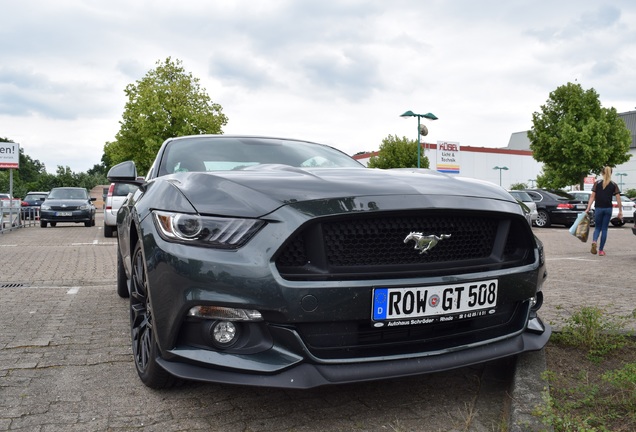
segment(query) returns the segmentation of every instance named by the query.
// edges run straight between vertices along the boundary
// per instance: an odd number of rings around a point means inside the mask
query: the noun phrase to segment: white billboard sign
[[[437,141],[437,155],[436,168],[438,172],[460,174],[460,146],[459,142]]]
[[[20,148],[18,143],[10,143],[0,142],[0,168],[19,168],[19,155],[20,153],[19,148]]]

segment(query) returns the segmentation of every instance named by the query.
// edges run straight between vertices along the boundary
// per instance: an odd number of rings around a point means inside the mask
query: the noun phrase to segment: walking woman
[[[616,196],[619,211],[618,216],[619,220],[623,218],[621,200],[619,187],[615,182],[611,181],[612,168],[606,165],[602,171],[602,175],[603,179],[595,182],[586,211],[588,214],[593,203],[595,207],[594,217],[595,219],[595,227],[593,235],[593,240],[591,248],[591,254],[597,254],[597,249],[599,256],[605,256],[604,246],[606,242],[608,229],[612,214],[612,197]],[[600,247],[597,248],[597,243],[600,233]]]

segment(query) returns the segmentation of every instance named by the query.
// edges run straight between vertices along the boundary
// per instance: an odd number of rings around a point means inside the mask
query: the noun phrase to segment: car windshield
[[[523,202],[529,202],[533,201],[531,197],[525,192],[521,191],[511,191],[510,193],[517,199]]]
[[[177,139],[167,144],[160,164],[159,175],[171,174],[176,172],[195,171],[215,171],[244,170],[257,165],[270,164],[279,164],[301,168],[334,168],[343,167],[364,168],[364,166],[347,155],[328,146],[300,141],[267,138],[245,137],[194,137],[185,139]]]
[[[558,190],[551,190],[550,192],[556,200],[576,200],[576,198],[570,194],[564,191]]]
[[[47,195],[45,194],[40,194],[38,195],[34,194],[32,195],[27,195],[24,200],[27,202],[40,202],[41,199],[46,198]]]
[[[622,194],[620,195],[621,199],[621,203],[633,203],[633,201],[627,196]],[[617,201],[616,196],[613,196],[612,200],[616,202]]]
[[[87,199],[87,194],[85,190],[81,189],[53,189],[47,198],[56,199]]]

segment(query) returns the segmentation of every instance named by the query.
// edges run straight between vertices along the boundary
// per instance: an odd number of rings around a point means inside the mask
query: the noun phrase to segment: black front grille
[[[517,265],[534,258],[532,234],[524,218],[510,219],[498,213],[470,214],[466,212],[449,213],[436,211],[423,214],[405,214],[360,215],[353,218],[324,219],[305,226],[288,241],[277,256],[276,263],[278,270],[284,278],[298,280],[340,278],[411,277],[415,274],[447,274],[459,268],[481,271]],[[427,252],[415,249],[415,240],[406,240],[411,231],[427,236],[445,237]]]
[[[377,328],[368,322],[303,323],[295,325],[303,341],[314,356],[324,359],[336,359],[386,356],[439,351],[463,345],[476,344],[511,335],[524,329],[529,306],[528,302],[500,305],[495,313],[476,318],[429,324]]]
[[[58,211],[74,211],[79,209],[79,207],[77,206],[51,206],[51,210]]]

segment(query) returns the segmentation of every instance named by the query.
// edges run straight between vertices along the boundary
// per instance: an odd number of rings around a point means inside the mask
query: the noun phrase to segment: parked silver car
[[[526,205],[530,210],[530,217],[531,223],[533,226],[536,222],[538,215],[537,206],[535,201],[531,198],[529,194],[523,191],[517,190],[509,190],[508,192],[516,199]]]
[[[129,193],[133,193],[137,190],[137,186],[135,185],[123,183],[111,183],[110,187],[109,187],[105,202],[104,217],[104,237],[112,237],[114,232],[116,229],[116,223],[117,213],[125,200]]]

